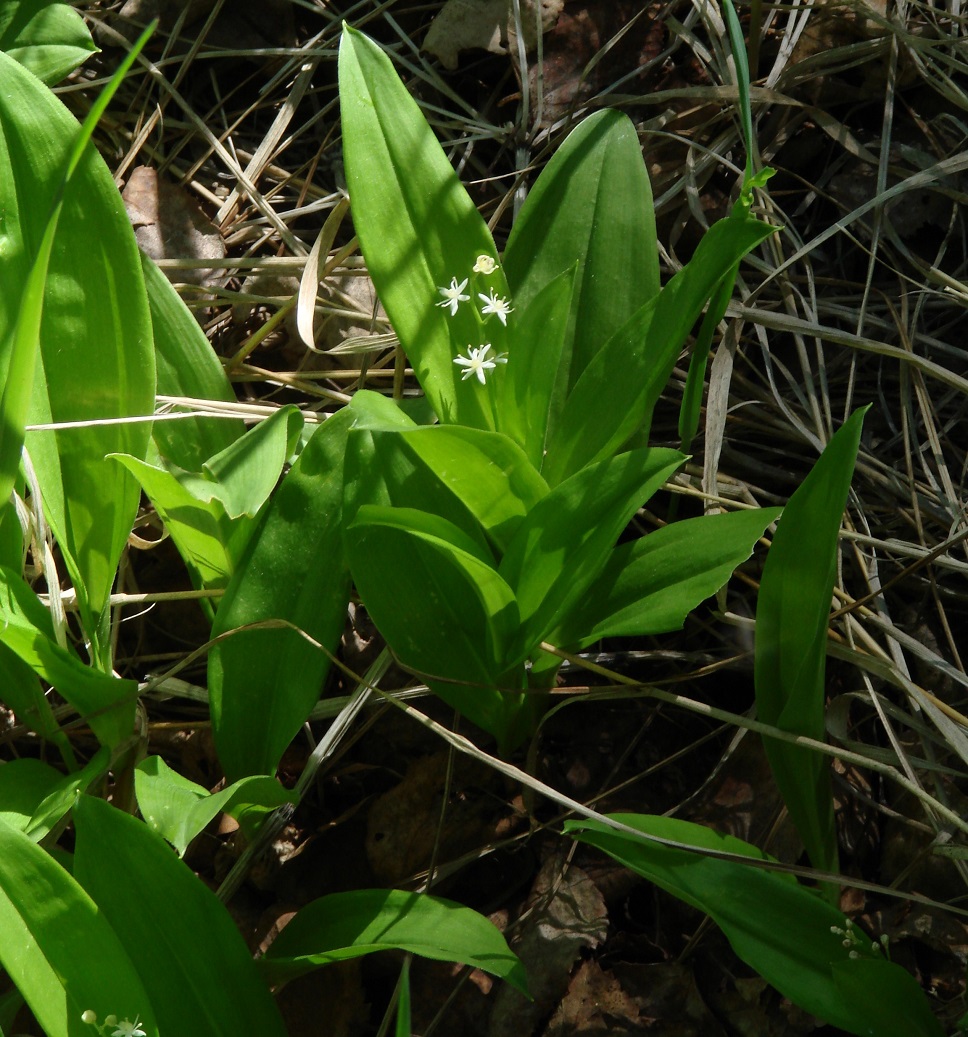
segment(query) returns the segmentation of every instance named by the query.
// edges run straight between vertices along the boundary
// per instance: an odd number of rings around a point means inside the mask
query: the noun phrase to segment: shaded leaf
[[[90,1037],[91,1028],[80,1020],[84,1010],[93,1010],[101,1020],[109,1014],[132,1020],[139,1016],[150,1037],[158,1032],[149,998],[133,963],[112,926],[78,882],[28,837],[0,820],[0,963],[23,996],[48,1037]],[[128,920],[123,920],[120,932],[128,934]]]
[[[281,1018],[228,911],[210,891],[145,824],[102,801],[84,795],[75,807],[75,875],[96,903],[100,914],[124,937],[128,952],[155,1006],[160,1032],[188,1037],[236,1037],[249,1033],[265,1037],[286,1037]]]
[[[517,650],[527,653],[564,619],[573,605],[581,599],[606,563],[611,550],[632,515],[686,459],[673,450],[643,448],[589,466],[555,488],[532,508],[519,526],[498,570],[513,590],[519,605],[522,625]]]
[[[785,731],[823,741],[824,733],[826,639],[837,564],[839,531],[860,438],[865,409],[856,411],[833,438],[785,507],[765,565],[757,603],[754,678],[759,719]],[[828,759],[803,747],[766,738],[764,745],[778,785],[815,868],[838,872],[837,842]]]
[[[359,890],[321,897],[300,910],[271,945],[259,965],[271,981],[294,977],[325,963],[354,957],[380,950],[399,949],[435,960],[452,961],[475,967],[503,979],[526,995],[527,983],[522,964],[510,950],[502,934],[487,918],[464,906],[442,898],[400,890]]]
[[[524,696],[497,690],[513,661],[507,653],[518,626],[517,606],[511,589],[460,530],[438,516],[410,509],[364,506],[345,534],[353,579],[367,610],[395,653],[404,664],[429,677],[434,692],[505,744],[524,703]]]
[[[157,376],[157,393],[161,395],[236,404],[236,397],[223,367],[200,326],[163,273],[149,258],[142,254],[141,261],[150,310]],[[192,417],[169,421],[155,421],[151,432],[161,454],[169,461],[188,471],[200,471],[204,462],[227,447],[245,432],[244,424],[237,418]]]
[[[498,401],[497,410],[498,428],[523,447],[533,465],[540,470],[548,441],[553,435],[565,397],[566,386],[558,375],[562,368],[562,358],[570,344],[570,307],[578,269],[577,264],[564,271],[537,292],[526,305],[518,306],[514,332],[517,348],[514,354],[514,362],[507,365],[497,385]]]
[[[63,696],[82,716],[103,744],[114,747],[131,734],[138,691],[137,682],[108,675],[83,664],[77,657],[56,642],[50,614],[18,574],[0,566],[0,640]]]
[[[870,1018],[863,1004],[855,1001],[843,983],[836,980],[837,970],[850,961],[851,949],[831,927],[844,928],[844,916],[816,892],[800,885],[793,876],[643,840],[596,821],[583,819],[564,823],[566,832],[581,841],[598,847],[642,876],[710,916],[723,931],[737,955],[796,1005],[830,1023],[855,1034],[894,1037],[916,1034],[931,1037],[940,1034],[928,1012],[911,1012],[922,1021],[918,1029],[871,1030]],[[690,845],[762,860],[771,859],[751,844],[697,824],[666,817],[616,813],[611,819],[646,834]],[[910,989],[900,966],[880,961],[906,989]]]
[[[647,436],[655,403],[669,378],[683,344],[712,292],[743,255],[775,230],[752,219],[728,218],[713,225],[703,238],[690,262],[654,297],[617,329],[591,357],[565,402],[542,472],[551,485],[590,463],[611,455],[640,428]]]

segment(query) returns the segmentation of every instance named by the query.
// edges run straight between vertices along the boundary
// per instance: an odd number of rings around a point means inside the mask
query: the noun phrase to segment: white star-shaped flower
[[[482,308],[482,315],[495,314],[504,326],[507,324],[507,316],[512,310],[507,299],[498,297],[492,288],[487,296],[482,293],[478,293],[479,298],[486,304]]]
[[[463,381],[475,374],[482,385],[486,384],[486,371],[494,370],[499,363],[507,364],[506,354],[502,354],[488,358],[487,354],[491,348],[491,344],[487,343],[475,348],[468,345],[468,357],[460,356],[454,359],[454,363],[465,368],[462,374]]]
[[[474,273],[478,273],[486,275],[492,274],[497,267],[496,261],[491,257],[487,255],[480,255],[472,269]]]
[[[146,1032],[140,1026],[140,1017],[136,1016],[135,1022],[131,1022],[126,1018],[117,1023],[111,1037],[147,1037]]]
[[[443,301],[437,302],[437,306],[449,308],[451,316],[456,315],[459,303],[463,301],[469,301],[470,296],[462,293],[466,287],[468,282],[467,278],[458,284],[456,277],[453,277],[449,287],[439,287],[438,290],[443,297]]]

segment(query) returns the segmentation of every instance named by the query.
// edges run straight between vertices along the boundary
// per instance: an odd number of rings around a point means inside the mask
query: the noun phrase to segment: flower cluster
[[[486,372],[494,370],[499,363],[507,363],[506,354],[487,356],[492,348],[489,342],[475,347],[467,345],[467,356],[459,356],[454,359],[454,363],[465,368],[462,374],[463,381],[475,374],[482,386],[486,384]],[[455,316],[461,303],[470,301],[470,295],[464,293],[470,279],[466,277],[459,283],[456,277],[452,277],[449,286],[437,288],[443,299],[435,304],[449,310],[451,316]],[[492,287],[487,294],[479,292],[477,294],[482,303],[481,310],[482,317],[496,316],[503,326],[507,326],[507,317],[513,310],[508,300],[499,296]],[[490,256],[479,255],[472,269],[474,274],[491,275],[497,268],[497,262]]]
[[[133,1022],[126,1018],[119,1021],[116,1015],[110,1014],[106,1016],[103,1024],[98,1026],[96,1013],[89,1009],[83,1012],[81,1016],[82,1022],[88,1025],[94,1026],[95,1030],[103,1037],[147,1037],[146,1031],[141,1028],[140,1016],[136,1016]]]
[[[842,937],[842,946],[849,951],[848,956],[852,959],[860,958],[862,952],[866,951],[868,946],[867,939],[850,920],[845,919],[845,927],[831,926],[830,931],[835,935]],[[886,934],[882,934],[879,941],[871,941],[869,945],[870,953],[876,956],[882,953],[889,957],[888,949],[889,939]]]

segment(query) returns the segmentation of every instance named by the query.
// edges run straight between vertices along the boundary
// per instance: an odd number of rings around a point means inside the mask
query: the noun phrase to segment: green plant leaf
[[[398,989],[397,1011],[395,1025],[395,1037],[412,1037],[412,1022],[410,976],[410,958],[405,958],[402,966]]]
[[[0,7],[0,49],[22,65],[48,86],[56,84],[98,50],[80,14],[67,4],[41,0],[6,0]]]
[[[517,652],[528,653],[560,623],[601,572],[618,537],[634,513],[687,458],[673,450],[641,448],[589,466],[556,487],[531,509],[519,526],[498,570],[517,598],[521,619]]]
[[[0,304],[0,371],[4,386],[0,473],[9,481],[20,458],[19,435],[27,420],[40,424],[122,418],[153,413],[155,387],[149,311],[133,232],[121,205],[111,173],[87,140],[102,103],[98,103],[82,129],[48,89],[14,60],[0,53],[0,210],[4,211],[4,246],[0,253],[0,279],[5,287]],[[45,511],[75,585],[82,622],[94,643],[95,664],[108,671],[111,650],[100,622],[140,499],[136,482],[104,458],[110,451],[144,455],[150,433],[150,421],[30,432],[25,441],[40,483]]]
[[[52,767],[38,759],[24,758],[9,761],[0,766],[0,821],[20,831],[25,831],[34,812],[44,800],[62,781],[63,775]]]
[[[858,1017],[867,1020],[866,1034],[875,1034],[879,1037],[943,1037],[944,1030],[939,1021],[932,1013],[930,1003],[914,977],[893,963],[882,959],[861,957],[833,964],[832,971],[833,980],[845,1001],[856,1006]]]
[[[504,550],[524,516],[548,491],[547,485],[519,446],[504,435],[458,426],[432,426],[397,433],[404,447],[427,466],[430,471],[467,508],[500,551]],[[377,438],[377,449],[383,449],[388,435]],[[427,511],[427,506],[421,502],[420,507]]]
[[[33,668],[4,643],[0,634],[0,698],[16,715],[19,721],[45,739],[57,745],[65,759],[69,758],[70,749],[67,737],[60,729],[50,704],[40,685],[38,677]]]
[[[574,129],[538,177],[516,219],[504,255],[505,270],[517,308],[527,310],[542,289],[577,263],[577,275],[571,299],[569,344],[561,351],[558,393],[567,394],[604,343],[659,291],[658,253],[651,187],[634,124],[624,113],[606,109],[586,118]]]
[[[219,499],[230,519],[256,515],[275,487],[283,467],[296,448],[303,425],[303,417],[296,406],[289,405],[281,408],[203,464],[202,473],[206,481],[193,483],[193,489],[200,500]]]
[[[85,1010],[95,1011],[101,1021],[108,1013],[131,1020],[139,1017],[149,1037],[157,1037],[158,1029],[150,1001],[125,946],[130,944],[131,919],[121,920],[125,945],[95,903],[75,880],[30,838],[0,820],[0,963],[25,999],[48,1037],[90,1037],[91,1028],[80,1019]]]
[[[233,523],[226,515],[222,504],[216,499],[201,501],[185,483],[190,475],[172,464],[153,465],[129,455],[111,455],[135,476],[164,524],[187,567],[196,588],[226,588],[253,527],[252,521],[243,519]],[[212,618],[214,614],[209,603],[202,601],[201,606]],[[201,477],[196,477],[195,482],[207,482]]]
[[[511,952],[501,932],[484,916],[451,900],[407,891],[374,889],[332,894],[311,902],[292,918],[258,963],[271,982],[295,977],[326,963],[351,958],[381,950],[400,949],[429,959],[457,962],[480,969],[503,980],[527,996],[527,981],[523,963]]]
[[[196,587],[208,589],[225,588],[239,562],[255,524],[254,520],[278,481],[282,469],[297,443],[304,419],[294,406],[281,408],[202,464],[200,472],[189,472],[162,458],[157,465],[126,455],[112,455],[136,477],[164,523],[187,566]],[[211,620],[215,615],[210,601],[199,602]]]
[[[329,418],[315,431],[263,511],[216,614],[213,637],[250,623],[279,619],[292,624],[332,651],[343,630],[349,591],[349,576],[342,543],[343,462],[349,429],[357,414],[347,407]],[[284,751],[318,700],[331,660],[293,629],[256,629],[237,632],[214,647],[209,656],[209,688],[214,738],[219,756],[230,782],[250,774],[273,774]]]
[[[354,582],[370,615],[401,662],[429,678],[433,691],[506,745],[523,705],[523,695],[498,690],[508,669],[519,660],[509,659],[509,645],[518,628],[518,612],[512,591],[489,563],[475,550],[476,544],[443,518],[413,509],[363,506],[344,534]]]
[[[729,217],[714,224],[704,236],[690,262],[669,281],[659,294],[634,314],[595,352],[565,402],[542,472],[551,486],[588,464],[613,454],[640,428],[647,438],[653,407],[668,380],[684,342],[715,287],[746,253],[775,230],[753,219]]]
[[[7,1033],[12,1035],[16,1017],[24,1003],[22,995],[15,988],[0,996],[0,1036],[7,1037]]]
[[[75,807],[75,876],[97,904],[100,914],[124,937],[127,949],[155,1006],[160,1032],[184,1037],[240,1037],[246,1033],[266,1037],[286,1037],[282,1020],[228,911],[215,896],[145,824],[102,801],[84,795]]]
[[[172,397],[236,404],[237,399],[223,367],[198,323],[168,280],[152,260],[142,253],[141,262],[150,310],[157,375],[157,394]],[[229,446],[246,431],[240,419],[194,416],[154,422],[152,433],[162,457],[188,471],[200,472],[204,462]]]
[[[649,635],[680,629],[689,612],[724,585],[736,567],[750,556],[756,541],[783,509],[769,508],[697,517],[672,523],[641,538],[615,547],[597,580],[571,610],[551,639],[556,645],[584,647],[603,637]]]
[[[929,1023],[915,1030],[872,1030],[867,1011],[836,978],[838,968],[850,961],[850,950],[830,927],[845,927],[844,915],[816,892],[800,885],[791,875],[642,840],[596,821],[583,819],[564,823],[566,834],[599,848],[647,879],[710,916],[723,931],[738,956],[799,1007],[844,1030],[859,1035],[935,1037],[940,1031],[930,1024],[930,1013],[910,1013]],[[615,813],[611,819],[645,834],[703,848],[764,860],[770,858],[752,845],[697,824],[667,817]],[[904,988],[910,990],[903,968],[883,961]]]
[[[59,781],[36,807],[32,813],[28,823],[23,830],[28,837],[35,841],[41,841],[66,817],[73,807],[79,794],[87,791],[90,786],[106,776],[111,764],[112,752],[108,747],[104,746],[95,753],[82,770],[61,777]]]
[[[450,472],[450,485],[402,438],[401,433],[417,431],[417,427],[394,406],[393,424],[383,426],[375,414],[355,422],[349,436],[344,467],[344,525],[350,525],[362,505],[413,508],[439,516],[454,526],[478,546],[473,553],[490,558],[492,550],[481,523],[455,489],[461,480],[453,462],[445,464],[444,472]],[[471,489],[465,485],[465,494],[472,504],[476,500]],[[513,504],[507,505],[506,520],[513,521]],[[460,441],[461,431],[446,441],[457,445]],[[439,454],[430,442],[425,448],[433,454]],[[513,449],[513,444],[502,438],[507,447]]]
[[[524,448],[532,464],[540,470],[548,440],[553,434],[565,396],[566,385],[559,375],[570,329],[570,310],[578,269],[577,262],[540,289],[526,305],[518,306],[513,331],[518,348],[514,351],[514,362],[508,364],[496,384],[498,428]]]
[[[183,856],[190,843],[219,813],[225,812],[238,819],[246,816],[253,821],[255,814],[267,812],[285,803],[296,803],[294,795],[282,787],[276,779],[260,775],[243,779],[214,794],[169,768],[160,757],[152,755],[137,765],[135,772],[135,787],[139,808],[149,828],[167,840]]]
[[[453,359],[468,346],[490,341],[495,353],[509,351],[509,331],[495,319],[483,324],[475,295],[492,289],[507,298],[507,285],[500,267],[488,276],[473,272],[478,255],[498,258],[492,237],[419,109],[403,85],[383,51],[364,35],[344,25],[339,53],[339,83],[344,159],[353,223],[376,290],[416,374],[441,421],[489,429],[495,428],[493,397],[476,379],[462,380]],[[438,289],[451,283],[468,280],[469,304],[460,305],[455,316],[436,304],[443,301]]]
[[[785,731],[823,741],[824,737],[826,639],[837,563],[839,533],[861,434],[865,408],[854,413],[833,438],[784,509],[764,569],[757,604],[754,677],[758,718]],[[806,748],[766,738],[763,742],[778,786],[815,867],[832,872],[839,870],[828,759]]]
[[[0,640],[41,677],[58,690],[60,695],[78,711],[104,746],[115,747],[132,733],[138,691],[136,681],[117,678],[85,665],[71,652],[57,644],[49,612],[18,574],[0,566]],[[29,712],[23,719],[27,723],[34,722]]]

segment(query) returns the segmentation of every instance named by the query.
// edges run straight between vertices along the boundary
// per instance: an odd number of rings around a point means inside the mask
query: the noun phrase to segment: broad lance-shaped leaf
[[[474,378],[463,380],[454,357],[488,341],[496,355],[509,350],[510,332],[494,317],[483,323],[478,296],[493,290],[501,298],[509,296],[501,267],[488,274],[474,272],[478,255],[498,259],[493,239],[426,121],[381,49],[362,34],[344,25],[339,54],[339,76],[344,163],[354,225],[376,290],[419,380],[441,421],[490,429],[496,426],[492,394]],[[444,302],[439,289],[466,282],[455,314],[436,304]]]
[[[771,507],[698,517],[672,523],[641,538],[615,547],[599,577],[571,610],[550,640],[561,647],[584,647],[604,637],[650,635],[680,629],[688,613],[725,584],[736,567],[749,557],[757,540],[782,509]]]
[[[115,455],[117,460],[135,475],[165,525],[188,568],[195,586],[206,589],[225,588],[233,574],[254,526],[254,519],[275,487],[282,469],[295,447],[304,421],[296,408],[288,405],[258,424],[201,465],[201,472],[189,472],[162,458],[155,465],[127,455]],[[215,615],[210,602],[201,602],[210,619]]]
[[[609,553],[630,518],[684,461],[686,456],[668,449],[643,448],[591,465],[556,487],[532,508],[517,529],[498,570],[517,598],[522,626],[509,660],[525,657],[562,621],[574,604],[582,598],[608,560]]]
[[[230,782],[250,774],[273,774],[283,753],[317,702],[331,662],[325,650],[334,651],[343,628],[349,591],[349,577],[342,542],[343,465],[348,430],[356,415],[348,407],[333,415],[315,431],[263,511],[216,614],[213,636],[250,624],[281,619],[299,629],[256,629],[237,632],[214,647],[209,656],[209,688],[214,738],[219,756]],[[325,647],[320,650],[298,633],[302,630]]]
[[[101,1022],[109,1013],[131,1021],[138,1017],[149,1037],[159,1035],[151,1001],[126,949],[131,944],[131,919],[124,919],[116,931],[84,889],[48,853],[22,833],[0,820],[0,963],[27,1002],[48,1037],[91,1037],[92,1029],[81,1020],[82,1012],[93,1011]]]
[[[349,527],[362,505],[414,508],[439,516],[459,528],[463,535],[476,542],[483,558],[491,549],[481,525],[468,506],[436,472],[399,438],[401,432],[417,431],[417,426],[393,402],[367,391],[356,393],[348,409],[353,416],[353,425],[348,438],[344,466],[343,523]]]
[[[524,516],[548,491],[547,485],[518,445],[504,435],[460,426],[437,425],[394,433],[375,434],[376,451],[398,448],[408,452],[428,469],[427,476],[438,481],[452,493],[473,516],[500,551],[504,550]],[[423,510],[433,510],[424,499],[417,504]]]
[[[716,285],[748,251],[775,231],[772,227],[748,218],[731,217],[718,222],[706,233],[689,263],[670,280],[660,293],[627,320],[592,357],[566,400],[541,472],[552,486],[584,466],[615,453],[637,430],[647,435],[654,406],[671,373],[683,344]]]
[[[899,966],[873,958],[867,942],[855,950],[835,930],[845,928],[844,915],[815,891],[800,885],[792,875],[647,841],[594,820],[565,821],[566,833],[605,852],[640,875],[711,917],[722,929],[737,955],[793,1003],[827,1022],[862,1037],[941,1037],[942,1032],[916,982]],[[697,824],[668,817],[616,813],[609,818],[647,835],[705,849],[766,861],[772,859],[752,845]],[[905,992],[910,1008],[893,1022],[886,1018],[883,1029],[871,1026],[879,999],[893,1005],[898,1000],[894,989]],[[861,959],[877,961],[876,973],[862,967],[859,974],[873,983],[864,996],[857,997],[859,984],[848,982],[853,968],[852,949]]]
[[[368,612],[396,655],[406,665],[427,677],[434,692],[472,721],[496,736],[504,748],[523,734],[516,724],[526,705],[523,695],[498,690],[507,680],[505,673],[515,660],[509,657],[509,648],[520,624],[514,595],[474,541],[446,519],[413,509],[364,506],[345,532],[352,577]]]
[[[20,63],[47,85],[53,86],[81,64],[97,50],[81,14],[66,3],[53,3],[49,0],[6,0],[0,7],[0,49]]]
[[[235,404],[237,400],[224,368],[197,321],[168,280],[152,260],[142,253],[141,262],[150,310],[157,376],[157,394],[161,395]],[[160,420],[153,423],[152,434],[161,456],[188,471],[200,471],[204,462],[229,446],[246,431],[241,419],[199,416],[174,420]]]
[[[577,262],[577,275],[570,303],[570,327],[557,369],[561,383],[555,390],[566,395],[604,342],[659,291],[658,253],[651,187],[635,128],[628,116],[610,109],[590,115],[569,135],[537,179],[515,221],[504,255],[505,270],[518,311],[527,309],[541,290]]]
[[[824,740],[826,639],[837,564],[838,538],[866,409],[856,411],[833,438],[784,509],[764,569],[757,604],[754,676],[758,718],[787,732]],[[764,744],[777,784],[815,867],[833,873],[839,869],[828,758],[799,746],[766,738]]]
[[[7,395],[33,391],[26,420],[31,423],[71,422],[151,415],[155,396],[154,363],[149,312],[136,244],[109,169],[88,143],[66,188],[46,271],[36,268],[44,282],[41,325],[34,298],[23,298],[66,174],[71,171],[79,125],[48,89],[14,60],[0,52],[0,208],[4,213],[4,246],[0,253],[0,373],[5,380],[5,414],[13,418],[23,403]],[[96,665],[110,669],[110,648],[100,622],[140,498],[137,482],[104,457],[114,451],[143,457],[150,437],[150,421],[30,432],[25,441],[40,483],[45,510],[75,586],[85,631],[94,639]],[[22,306],[29,305],[24,318],[39,335],[39,354],[22,324],[15,370],[26,376],[25,357],[37,368],[33,378],[9,379],[14,328]]]
[[[563,357],[569,344],[571,301],[577,277],[577,263],[540,289],[527,304],[517,306],[514,328],[515,340],[519,347],[514,351],[514,363],[509,363],[496,381],[498,430],[506,434],[523,447],[533,465],[540,470],[548,441],[553,435],[567,390],[566,379],[559,376],[564,368]]]
[[[198,877],[144,823],[101,800],[82,795],[75,809],[75,876],[96,903],[100,914],[120,933],[155,1008],[160,1034],[184,1037],[238,1037],[246,1033],[266,1037],[286,1037],[282,1019],[227,909]],[[95,962],[90,951],[80,957]]]
[[[519,959],[512,953],[500,931],[485,916],[450,900],[406,891],[373,889],[332,894],[313,901],[295,914],[258,963],[270,982],[293,978],[324,964],[387,949],[403,950],[432,960],[451,961],[478,968],[505,981],[524,994],[528,993],[525,971]]]

